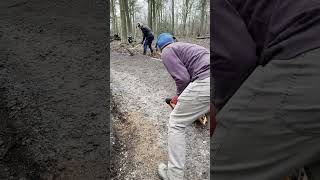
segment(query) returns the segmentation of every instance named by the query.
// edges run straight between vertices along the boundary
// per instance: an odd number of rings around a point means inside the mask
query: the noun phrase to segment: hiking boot
[[[167,172],[168,170],[167,165],[161,162],[158,166],[158,174],[161,178],[163,180],[169,180],[168,175],[167,177]]]

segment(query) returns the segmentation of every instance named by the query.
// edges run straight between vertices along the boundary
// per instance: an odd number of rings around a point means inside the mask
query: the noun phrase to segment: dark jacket
[[[215,104],[218,108],[222,108],[223,106],[241,85],[244,81],[258,65],[266,65],[271,59],[289,59],[294,57],[309,50],[320,47],[320,1],[316,0],[216,0],[212,8],[213,16],[211,26],[213,38],[212,61],[215,90],[213,99]]]
[[[140,28],[143,34],[143,41],[146,39],[151,39],[152,38],[153,40],[154,36],[152,30],[146,25],[142,25],[142,27]]]

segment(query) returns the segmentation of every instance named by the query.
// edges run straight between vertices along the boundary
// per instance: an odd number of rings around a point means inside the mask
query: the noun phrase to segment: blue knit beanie
[[[158,36],[157,44],[158,48],[162,50],[165,46],[174,42],[175,42],[174,38],[173,37],[170,33],[163,33]]]

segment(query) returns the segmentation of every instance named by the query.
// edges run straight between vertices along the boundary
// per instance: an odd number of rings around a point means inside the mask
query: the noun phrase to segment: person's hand
[[[178,100],[178,96],[175,96],[171,99],[170,103],[176,105]]]

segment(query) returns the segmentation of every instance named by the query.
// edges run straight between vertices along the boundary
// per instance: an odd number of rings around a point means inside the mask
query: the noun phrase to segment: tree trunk
[[[193,17],[191,28],[191,36],[195,35],[194,34],[194,27],[195,21],[194,23],[194,19]]]
[[[136,32],[135,23],[136,25],[135,20],[135,15],[134,10],[133,8],[132,15],[132,23],[133,21],[132,25],[133,33],[133,37],[135,37]]]
[[[132,28],[130,16],[129,11],[128,4],[128,0],[123,0],[125,12],[127,27],[127,35],[133,34],[132,33]]]
[[[190,14],[188,21],[187,35],[191,35],[191,16]]]
[[[156,32],[156,11],[155,0],[151,0],[152,2],[152,28],[153,32]]]
[[[207,0],[202,0],[201,9],[201,15],[200,24],[199,31],[200,35],[203,35],[204,34],[203,30],[204,32],[204,19],[207,12],[206,11],[206,6]]]
[[[117,29],[117,24],[116,20],[117,18],[115,14],[115,3],[114,1],[116,0],[110,0],[111,2],[110,1],[112,16],[112,33],[116,34],[117,32],[118,34]]]
[[[207,27],[208,23],[207,22],[208,18],[208,14],[205,15],[205,19],[204,24],[205,22],[204,29],[204,35],[207,34]]]
[[[174,17],[175,19],[174,12],[174,0],[172,0],[172,27],[171,31],[174,36]]]
[[[160,8],[158,2],[156,2],[156,7],[155,5],[156,9],[155,7],[156,13],[154,14],[156,14],[155,18],[156,17],[155,19],[156,23],[155,22],[156,26],[154,32],[156,34],[158,34],[159,28],[160,21],[159,23],[160,19],[159,21],[160,17],[159,8]]]
[[[152,29],[153,28],[152,25],[152,0],[148,0],[148,26]]]
[[[132,22],[131,20],[132,24],[131,22],[132,34],[134,38],[135,36],[135,0],[130,0],[130,4],[129,8],[130,6],[130,12],[129,10],[131,18]]]
[[[114,33],[115,26],[114,25],[114,6],[113,8],[114,4],[113,0],[110,0],[110,9],[112,10],[110,10],[112,14],[111,16],[110,14],[110,19],[112,22],[112,30],[111,28],[110,33]]]
[[[115,19],[113,20],[115,20],[115,24],[116,34],[120,34],[120,33],[119,30],[120,32],[119,28],[119,24],[118,20],[119,20],[116,14],[116,2],[117,1],[113,0],[114,2],[114,15]]]
[[[175,34],[179,34],[179,15],[177,11],[176,10],[175,17],[176,15],[175,24]]]
[[[127,26],[126,28],[127,24],[126,20],[125,5],[125,0],[119,0],[120,10],[121,26],[121,42],[123,43],[127,43]]]
[[[183,36],[186,36],[186,27],[187,19],[190,7],[189,6],[189,2],[190,2],[189,0],[185,0],[184,12],[183,19],[183,25],[182,32]]]

